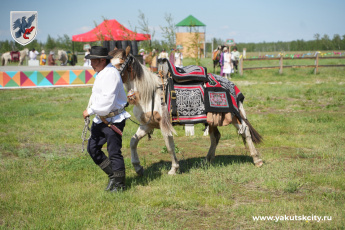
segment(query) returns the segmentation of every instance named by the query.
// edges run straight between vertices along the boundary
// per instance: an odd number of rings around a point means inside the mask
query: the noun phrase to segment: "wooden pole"
[[[318,70],[318,64],[319,58],[319,54],[317,51],[316,56],[315,60],[316,59],[315,61],[315,65],[314,74],[317,74]]]
[[[243,73],[243,55],[241,55],[240,58],[239,62],[240,68],[240,74],[242,77]]]
[[[280,65],[279,74],[283,74],[283,55],[280,56],[280,62],[279,60]]]

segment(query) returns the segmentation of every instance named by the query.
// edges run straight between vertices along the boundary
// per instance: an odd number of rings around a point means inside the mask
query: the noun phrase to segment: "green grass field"
[[[316,76],[311,69],[286,69],[281,76],[277,70],[245,71],[243,76],[232,74],[232,79],[246,97],[244,105],[251,123],[264,138],[264,143],[257,147],[264,161],[263,167],[256,168],[234,127],[220,127],[221,139],[217,149],[215,162],[209,166],[203,162],[209,148],[209,137],[203,137],[202,125],[195,125],[195,137],[185,137],[183,127],[175,127],[178,134],[175,138],[181,170],[177,176],[166,175],[170,168],[170,157],[164,150],[164,143],[159,129],[154,132],[150,141],[146,137],[139,143],[138,150],[141,162],[146,171],[143,177],[137,177],[131,164],[129,143],[138,126],[127,120],[123,138],[123,152],[125,159],[128,191],[118,194],[111,194],[103,191],[107,183],[107,176],[96,166],[88,155],[81,152],[81,134],[84,124],[82,113],[87,105],[91,87],[0,90],[0,229],[345,229],[345,174],[344,170],[345,128],[345,91],[344,68],[323,68]],[[257,216],[279,218],[274,220],[253,220]],[[211,61],[207,59],[201,62],[212,72]],[[316,216],[326,217],[326,220],[307,219]],[[299,220],[285,220],[286,217]],[[186,59],[184,65],[192,61]]]

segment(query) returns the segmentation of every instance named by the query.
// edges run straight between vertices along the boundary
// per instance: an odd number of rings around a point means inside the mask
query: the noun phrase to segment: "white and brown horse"
[[[58,60],[60,61],[60,65],[62,66],[66,66],[68,61],[68,56],[66,51],[62,50],[58,50]]]
[[[12,60],[11,55],[11,53],[9,52],[5,52],[7,53],[3,53],[1,57],[1,62],[3,66],[5,66],[9,63],[7,62]],[[26,55],[27,57],[29,53],[29,49],[28,48],[24,48],[26,49],[19,51],[20,54],[19,61],[18,65],[23,65],[23,63],[25,59]]]
[[[143,173],[143,167],[141,166],[137,150],[137,145],[142,138],[156,128],[161,129],[167,149],[171,156],[172,164],[169,174],[174,175],[180,166],[175,153],[175,147],[173,137],[175,131],[171,123],[167,106],[163,100],[162,80],[158,75],[151,72],[135,58],[129,54],[129,50],[127,47],[126,51],[121,49],[112,51],[109,54],[113,56],[111,62],[115,67],[121,71],[121,75],[124,85],[128,92],[133,92],[129,98],[129,102],[134,105],[133,111],[134,115],[141,125],[131,139],[130,143],[131,153],[131,160],[136,172],[141,176]],[[260,167],[263,163],[254,145],[253,141],[260,142],[261,138],[251,126],[247,120],[245,111],[242,104],[239,105],[243,122],[240,124],[233,114],[232,124],[240,131],[244,141],[248,144],[250,152],[255,165]],[[210,163],[215,157],[215,151],[221,136],[216,125],[210,125],[209,128],[211,143],[206,159]],[[167,74],[167,65],[162,73]]]

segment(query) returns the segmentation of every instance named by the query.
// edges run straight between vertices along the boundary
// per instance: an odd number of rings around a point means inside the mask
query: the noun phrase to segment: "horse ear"
[[[127,46],[126,51],[126,56],[128,56],[130,52],[130,46]]]

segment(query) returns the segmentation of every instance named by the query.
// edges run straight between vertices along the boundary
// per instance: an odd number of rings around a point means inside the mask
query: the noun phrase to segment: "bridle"
[[[123,64],[121,64],[120,68],[118,68],[119,73],[120,71],[120,76],[123,77],[124,77],[124,70],[127,69],[128,75],[128,82],[130,82],[130,75],[134,74],[133,73],[133,70],[130,65],[133,61],[134,60],[134,56],[131,54],[129,54],[126,58]],[[155,89],[152,93],[152,100],[151,111],[151,115],[147,123],[143,125],[137,123],[130,118],[129,119],[134,123],[140,126],[144,126],[150,123],[152,118],[153,118],[154,105],[155,91],[156,91]]]
[[[117,70],[119,71],[121,76],[123,76],[124,73],[123,72],[127,67],[127,71],[130,72],[132,72],[129,67],[129,65],[133,60],[134,58],[132,54],[129,54],[126,58],[123,64],[121,64],[120,68]],[[129,76],[128,74],[128,78],[129,80]]]

